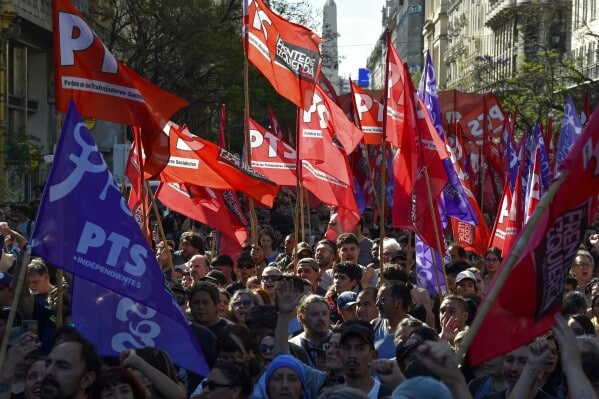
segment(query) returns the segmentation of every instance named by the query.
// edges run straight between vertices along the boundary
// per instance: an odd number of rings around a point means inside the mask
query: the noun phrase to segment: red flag
[[[270,121],[272,134],[273,132],[277,138],[281,140],[284,140],[284,136],[280,126],[276,117],[273,111],[269,105],[268,107],[269,119]]]
[[[249,236],[246,228],[247,222],[234,192],[226,190],[213,190],[208,188],[191,185],[181,185],[174,183],[161,183],[156,193],[156,198],[166,206],[176,212],[214,228],[218,230],[230,240],[237,244],[239,251],[241,250],[241,244],[245,242]]]
[[[59,112],[65,112],[72,98],[82,115],[113,122],[141,127],[142,142],[146,158],[143,171],[149,176],[155,176],[168,162],[168,138],[161,131],[171,116],[188,104],[185,100],[163,90],[142,78],[129,68],[115,59],[71,3],[67,0],[52,0],[55,51],[54,55],[56,96],[56,107]]]
[[[269,179],[278,184],[284,186],[291,186],[295,187],[297,183],[296,172],[296,159],[297,157],[295,149],[257,123],[257,122],[250,118],[250,130],[251,164],[252,168],[261,173]]]
[[[325,95],[320,88],[316,87],[312,105],[307,109],[301,112],[299,123],[299,159],[312,161],[322,171],[332,176],[346,184],[350,184],[350,177],[344,165],[347,158],[363,138],[363,132],[350,121],[339,107]]]
[[[519,251],[513,267],[509,271],[506,281],[493,301],[489,312],[476,333],[470,349],[470,358],[474,365],[523,345],[549,330],[554,324],[554,315],[560,311],[563,294],[563,281],[570,271],[573,260],[584,237],[589,220],[594,220],[595,209],[592,205],[593,200],[599,193],[599,118],[593,116],[588,125],[574,145],[566,159],[563,171],[557,178],[541,201],[535,214],[516,242],[515,249]],[[508,258],[494,278],[499,278]]]
[[[503,198],[500,204],[493,231],[491,235],[491,240],[489,247],[494,246],[502,249],[502,257],[507,257],[517,235],[521,231],[522,227],[521,196],[522,186],[520,170],[518,170],[516,185],[512,194],[509,184],[509,174],[505,181]]]
[[[279,94],[286,98],[300,108],[304,109],[309,107],[312,101],[313,93],[320,71],[322,61],[319,50],[319,46],[322,41],[320,37],[306,27],[293,23],[281,17],[268,8],[262,0],[244,0],[244,29],[245,37],[244,44],[248,59],[267,79]]]
[[[334,87],[324,73],[320,73],[318,76],[318,85],[322,90],[328,97],[330,99],[338,105],[340,105],[340,101],[336,93],[336,91]]]
[[[355,111],[355,116],[358,122],[358,125],[364,133],[364,143],[367,144],[380,145],[382,142],[384,107],[380,102],[367,93],[352,81],[350,81],[350,86],[352,94],[353,103],[353,107]]]
[[[193,135],[185,128],[180,127],[171,122],[167,127],[169,132],[171,154],[168,165],[160,174],[160,181],[176,183],[188,183],[215,189],[240,191],[245,193],[266,206],[271,207],[277,195],[279,188],[276,184],[254,170],[236,156],[208,141]]]
[[[222,104],[221,110],[221,114],[219,130],[219,147],[223,148],[224,149],[226,148],[225,137],[225,132],[226,110],[226,105]]]
[[[127,177],[131,184],[128,201],[128,206],[137,222],[141,228],[145,226],[143,233],[150,244],[151,242],[151,233],[149,223],[147,223],[147,216],[144,211],[149,209],[148,199],[147,195],[143,195],[144,191],[142,187],[143,182],[141,174],[141,169],[139,159],[137,152],[137,143],[135,140],[131,146],[124,175]],[[138,128],[134,128],[135,137],[137,141],[139,136],[136,131]]]
[[[525,218],[525,223],[529,220],[532,215],[534,210],[538,204],[540,199],[542,195],[541,191],[540,176],[541,172],[540,157],[540,148],[541,147],[537,146],[535,152],[533,167],[532,173],[530,174],[530,178],[527,184],[527,192]]]

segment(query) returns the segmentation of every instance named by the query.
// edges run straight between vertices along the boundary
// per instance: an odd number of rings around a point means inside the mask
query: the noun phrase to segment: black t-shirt
[[[205,326],[217,337],[219,337],[222,333],[223,329],[229,324],[234,324],[234,323],[227,319],[223,318],[221,318],[217,323],[211,326]]]

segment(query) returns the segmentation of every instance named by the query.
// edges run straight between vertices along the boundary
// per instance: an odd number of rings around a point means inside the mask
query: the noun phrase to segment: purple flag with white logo
[[[531,164],[531,170],[534,162],[534,158],[536,152],[536,148],[539,148],[540,161],[541,169],[541,183],[544,190],[547,190],[553,179],[553,174],[551,169],[551,165],[544,141],[540,126],[540,122],[538,122],[533,130],[534,138],[534,142],[531,155],[531,160],[533,160]]]
[[[504,146],[504,152],[507,159],[508,170],[505,171],[507,177],[508,172],[510,176],[516,176],[520,164],[516,150],[514,147],[514,143],[511,137],[509,129],[509,122],[506,117],[504,123],[504,127],[502,135],[502,142]],[[512,191],[514,187],[511,185],[515,183],[515,178],[510,180],[510,184]]]
[[[72,101],[67,111],[51,169],[45,188],[29,244],[33,254],[41,257],[51,264],[75,275],[84,279],[97,285],[98,289],[77,290],[73,298],[73,320],[85,335],[100,348],[113,348],[100,354],[113,355],[125,348],[138,348],[142,346],[154,346],[173,354],[173,344],[187,347],[184,358],[172,356],[175,363],[204,376],[208,371],[207,364],[182,312],[165,284],[164,276],[151,249],[142,234],[97,147]],[[128,334],[130,339],[122,340],[123,345],[113,345],[115,337]],[[93,324],[104,317],[115,318],[121,322]]]
[[[581,134],[582,130],[582,124],[576,112],[576,109],[570,96],[567,96],[564,112],[564,116],[562,121],[556,159],[556,173],[569,152],[574,143]]]
[[[417,284],[419,287],[427,289],[430,295],[435,296],[439,295],[437,280],[434,273],[437,272],[437,276],[443,293],[446,292],[446,283],[444,279],[443,269],[443,262],[441,256],[434,250],[422,241],[418,235],[415,236],[416,258],[416,266]]]
[[[451,158],[443,159],[443,166],[448,177],[448,183],[441,194],[442,200],[442,205],[444,212],[440,212],[440,215],[445,215],[466,223],[473,225],[478,225],[476,214],[472,208],[462,185],[453,166]],[[427,50],[426,64],[420,82],[418,89],[418,95],[422,100],[434,126],[442,140],[445,141],[445,137],[442,122],[433,64],[429,53]]]

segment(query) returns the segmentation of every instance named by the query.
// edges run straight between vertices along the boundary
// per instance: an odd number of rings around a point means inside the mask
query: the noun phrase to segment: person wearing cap
[[[338,295],[337,300],[337,307],[340,315],[344,323],[348,321],[357,320],[356,308],[357,294],[352,291],[345,291]]]
[[[298,261],[304,258],[309,257],[313,257],[314,255],[312,247],[309,243],[305,242],[301,242],[296,245],[295,251],[296,255],[295,255],[298,260]]]
[[[208,272],[205,276],[200,279],[200,281],[208,281],[213,283],[219,287],[220,288],[225,288],[227,285],[227,280],[225,274],[220,271],[221,270],[213,269]]]
[[[213,270],[217,270],[221,271],[224,275],[226,279],[225,285],[230,285],[233,281],[234,274],[233,272],[234,264],[234,260],[229,255],[225,254],[220,254],[213,258],[210,265]]]
[[[416,349],[423,343],[423,340],[419,338],[410,336],[406,339],[401,341],[397,346],[395,355],[396,361],[399,366],[401,370],[404,374],[410,366],[418,357],[418,353]]]
[[[476,282],[476,277],[472,271],[466,270],[457,274],[456,279],[456,291],[458,295],[463,296],[470,295],[474,296],[478,293]]]
[[[424,398],[447,399],[454,399],[448,388],[441,382],[434,378],[425,376],[417,376],[407,380],[398,386],[393,392],[391,399],[417,399]]]
[[[325,296],[326,292],[323,288],[319,286],[319,281],[320,279],[318,263],[315,259],[311,257],[307,257],[299,260],[297,264],[297,275],[304,279],[309,281],[312,285],[313,289],[312,288],[313,293],[321,296]]]
[[[392,393],[392,388],[381,383],[378,379],[374,379],[371,374],[370,366],[371,362],[377,358],[377,352],[374,347],[374,336],[371,323],[355,320],[344,323],[341,329],[340,346],[339,353],[344,367],[345,385],[359,390],[366,394],[371,399],[384,398]]]

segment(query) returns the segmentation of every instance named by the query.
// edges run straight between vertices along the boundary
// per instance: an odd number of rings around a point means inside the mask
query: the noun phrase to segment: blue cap
[[[440,399],[452,399],[452,396],[448,388],[441,382],[431,377],[419,377],[410,378],[403,382],[393,391],[392,398],[395,399],[419,399],[423,398]]]
[[[349,306],[356,304],[357,299],[357,295],[355,292],[351,291],[346,291],[338,295],[337,301],[337,305],[339,309],[344,309]]]

